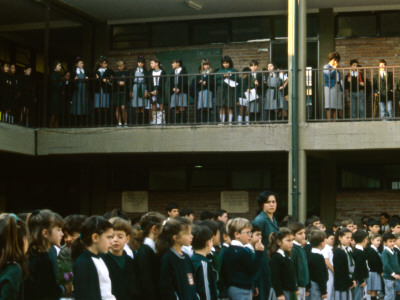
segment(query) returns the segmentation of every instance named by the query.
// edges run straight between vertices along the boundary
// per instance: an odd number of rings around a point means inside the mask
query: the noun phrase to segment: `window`
[[[307,37],[317,37],[319,33],[319,26],[318,15],[316,14],[312,14],[307,16]]]
[[[207,189],[214,188],[229,188],[229,175],[230,175],[228,170],[220,169],[213,169],[201,168],[199,169],[193,169],[191,179],[191,187],[196,189],[197,188]]]
[[[202,23],[197,23],[193,25],[192,40],[193,44],[218,43],[224,43],[229,42],[229,24],[224,22],[200,22]]]
[[[259,170],[234,170],[232,173],[232,189],[264,189],[271,188],[271,172],[268,170]]]
[[[232,21],[232,42],[239,42],[258,39],[263,39],[270,38],[271,33],[270,32],[271,30],[270,19],[266,18],[248,18],[246,19],[237,19]]]
[[[338,29],[337,36],[340,37],[368,36],[376,36],[377,32],[377,22],[376,15],[343,15],[338,17],[337,23]]]
[[[341,174],[341,184],[342,188],[358,189],[361,188],[370,188],[374,189],[381,188],[381,179],[380,181],[381,172],[379,167],[371,166],[354,166],[350,167],[346,167],[342,169]]]
[[[149,186],[150,190],[181,190],[186,189],[186,168],[178,168],[173,170],[150,170],[150,179]]]
[[[112,27],[112,48],[115,49],[142,48],[150,47],[150,29],[149,25],[145,24],[133,24],[129,25],[117,26]]]
[[[152,25],[151,44],[154,47],[177,46],[184,46],[189,44],[189,24],[181,22],[179,23],[157,23]]]
[[[288,37],[288,17],[286,16],[282,16],[280,17],[276,17],[272,20],[274,20],[274,37],[280,38],[281,37]]]
[[[380,35],[383,36],[399,36],[400,34],[400,13],[398,12],[394,12],[392,13],[382,13],[380,16]]]

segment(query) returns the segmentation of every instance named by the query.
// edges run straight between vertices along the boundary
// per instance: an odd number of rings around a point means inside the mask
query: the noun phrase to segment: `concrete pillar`
[[[320,205],[321,217],[327,224],[333,224],[336,216],[336,185],[337,171],[335,159],[331,158],[331,159],[322,160],[321,163],[323,166],[321,169],[321,183],[320,181],[321,189],[321,207]]]

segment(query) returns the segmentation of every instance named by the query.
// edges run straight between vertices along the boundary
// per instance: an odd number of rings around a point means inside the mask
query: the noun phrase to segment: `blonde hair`
[[[125,69],[126,69],[126,65],[127,66],[125,61],[122,59],[119,60],[115,63],[119,66],[123,66],[124,68]]]
[[[125,232],[127,236],[131,234],[131,223],[128,221],[119,217],[114,217],[109,220],[109,221],[113,226],[113,230],[118,231],[123,231]]]
[[[213,70],[212,70],[211,66],[210,61],[206,58],[204,59],[202,59],[200,67],[200,73],[203,74],[204,70],[204,65],[209,65],[210,67],[209,66],[209,71],[211,74]]]
[[[235,239],[235,232],[239,232],[245,228],[249,228],[252,229],[252,225],[248,219],[238,217],[230,220],[228,222],[226,226],[228,235],[232,240]]]

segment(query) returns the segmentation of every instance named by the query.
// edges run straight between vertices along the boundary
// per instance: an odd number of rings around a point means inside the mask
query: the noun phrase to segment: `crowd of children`
[[[272,214],[277,204],[276,194],[265,191],[257,199],[261,211],[253,223],[242,217],[228,218],[227,212],[223,210],[213,213],[206,211],[200,215],[200,220],[195,220],[193,210],[187,208],[180,211],[176,204],[170,203],[167,207],[168,217],[156,212],[148,212],[132,223],[129,216],[117,209],[100,216],[71,215],[65,218],[50,210],[36,210],[27,214],[4,213],[0,215],[0,299],[53,299],[68,298],[80,300],[176,299],[187,300],[214,300],[221,299],[244,300],[258,299],[262,300],[323,299],[348,300],[375,299],[383,294],[385,300],[400,300],[400,217],[381,214],[380,220],[365,217],[359,225],[350,219],[335,222],[332,229],[327,229],[317,216],[309,217],[304,225],[290,216],[284,218],[279,228]],[[264,214],[273,218],[263,223]],[[272,231],[266,239],[263,235],[268,230]]]

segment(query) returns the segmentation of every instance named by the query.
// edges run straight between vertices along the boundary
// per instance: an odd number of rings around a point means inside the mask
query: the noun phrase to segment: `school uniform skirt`
[[[285,299],[286,300],[297,300],[296,292],[284,291],[283,291]],[[278,296],[276,294],[274,289],[272,288],[271,287],[268,300],[277,300],[278,298]]]
[[[265,93],[263,106],[264,110],[274,110],[278,109],[278,105],[277,94],[275,88],[267,88],[266,92]]]
[[[307,300],[321,300],[321,296],[322,296],[320,289],[317,283],[313,281],[311,281],[311,288],[309,294],[309,298],[308,296]]]
[[[337,84],[331,88],[325,86],[324,89],[325,105],[325,109],[343,109],[343,105],[342,92],[339,84]]]
[[[171,108],[180,107],[187,107],[188,105],[188,99],[187,94],[181,93],[178,94],[174,93],[171,97],[171,102],[170,106]]]
[[[103,89],[100,89],[100,93],[95,93],[94,104],[94,108],[109,108],[110,104],[110,94],[103,91]]]
[[[231,87],[229,87],[225,84],[224,83],[223,87],[219,87],[217,90],[216,101],[216,105],[222,107],[222,106],[234,109],[235,105],[236,93],[236,89]]]
[[[143,95],[144,92],[139,89],[139,85],[138,84],[134,84],[132,90],[133,96],[131,100],[131,107],[136,108],[142,108],[147,106],[148,105],[147,101],[148,103],[147,99],[144,98]]]
[[[253,113],[259,113],[261,110],[261,101],[260,99],[256,99],[254,100],[249,102],[248,108],[248,112]]]
[[[197,103],[197,109],[211,109],[213,106],[213,92],[208,90],[203,90],[198,92]]]
[[[368,291],[381,291],[383,290],[382,285],[382,279],[380,275],[376,272],[369,272],[369,276],[367,279],[367,285]]]
[[[346,291],[339,291],[335,290],[334,293],[334,300],[352,300],[352,294],[350,290],[350,289]]]

